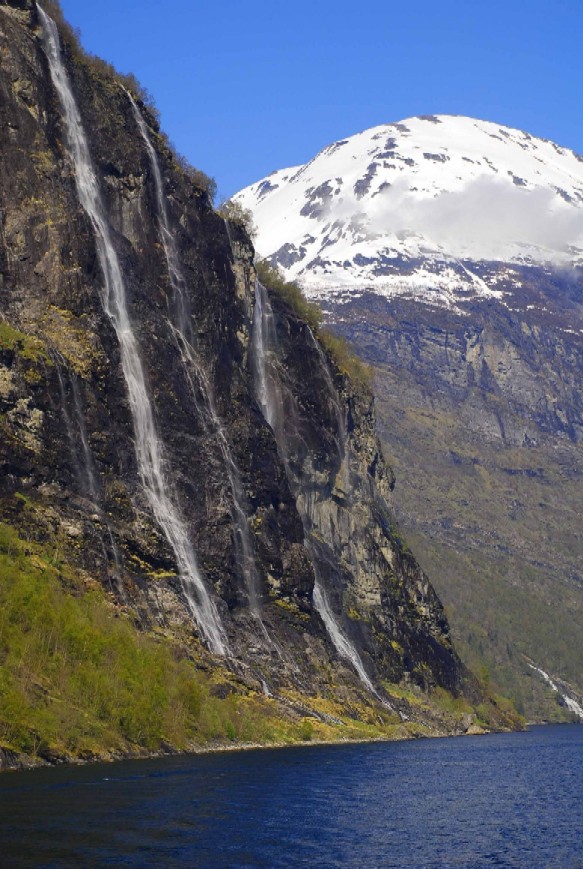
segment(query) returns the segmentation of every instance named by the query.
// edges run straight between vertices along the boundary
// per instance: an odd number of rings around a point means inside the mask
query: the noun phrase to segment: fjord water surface
[[[253,867],[346,867],[364,869],[387,867],[529,867],[583,867],[583,726],[537,727],[525,733],[361,745],[318,746],[179,757],[0,775],[0,866],[5,867],[64,867],[121,865],[133,867],[209,867],[213,869]]]

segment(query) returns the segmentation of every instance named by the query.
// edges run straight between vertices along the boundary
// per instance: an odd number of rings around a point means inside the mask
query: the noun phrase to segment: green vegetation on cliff
[[[208,689],[190,661],[181,659],[153,636],[139,633],[130,619],[113,610],[99,586],[85,592],[71,571],[36,545],[21,540],[11,527],[3,523],[0,529],[0,742],[18,751],[37,754],[48,748],[54,753],[73,754],[91,753],[98,748],[121,749],[126,744],[156,749],[166,742],[179,748],[197,736],[225,736],[230,718],[224,705],[208,698]]]
[[[133,755],[237,744],[290,744],[312,740],[391,739],[442,733],[467,726],[469,719],[479,727],[489,727],[492,708],[474,710],[466,700],[454,701],[444,690],[430,696],[416,689],[385,684],[389,695],[407,702],[413,713],[408,721],[369,702],[352,702],[349,710],[333,696],[308,696],[286,688],[278,699],[263,696],[259,688],[237,678],[216,660],[210,661],[202,650],[158,628],[145,630],[135,623],[135,615],[114,604],[99,583],[83,577],[60,559],[58,546],[40,545],[22,537],[10,524],[0,522],[0,748],[50,761]]]
[[[318,305],[307,300],[298,283],[285,280],[280,271],[266,260],[260,260],[255,262],[256,274],[263,285],[273,291],[289,305],[301,319],[305,320],[334,363],[339,372],[350,379],[354,387],[369,390],[372,384],[372,369],[354,353],[345,339],[322,327],[322,312]]]
[[[279,720],[274,703],[251,689],[244,690],[219,666],[210,670],[165,635],[139,631],[131,617],[112,605],[97,582],[86,589],[71,570],[43,548],[22,539],[10,525],[0,523],[0,747],[50,759],[187,748],[217,742],[269,742],[305,740],[305,723]]]
[[[0,350],[7,350],[13,353],[18,353],[20,358],[28,362],[37,362],[41,359],[48,362],[49,358],[40,340],[33,336],[25,334],[5,321],[0,319]]]

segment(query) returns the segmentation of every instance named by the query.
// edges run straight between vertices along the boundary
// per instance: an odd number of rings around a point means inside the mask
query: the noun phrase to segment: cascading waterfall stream
[[[283,387],[276,366],[277,340],[274,315],[265,288],[256,280],[253,326],[253,348],[257,397],[265,419],[273,430],[280,456],[285,466],[290,484],[294,489],[298,510],[304,529],[305,545],[314,569],[313,603],[322,620],[333,644],[340,655],[348,660],[367,689],[381,700],[366,671],[357,650],[343,632],[330,607],[322,581],[316,542],[311,530],[312,522],[307,509],[307,493],[301,479],[297,479],[291,468],[292,464],[289,439],[286,429],[286,418],[284,411]]]
[[[583,722],[583,707],[572,697],[566,693],[564,686],[559,686],[555,680],[546,672],[539,667],[527,660],[526,662],[528,667],[539,675],[550,688],[561,696],[563,701],[564,705]],[[559,682],[558,677],[554,678]]]
[[[190,339],[191,331],[186,284],[174,238],[171,231],[159,162],[150,138],[146,124],[131,94],[124,89],[130,102],[135,119],[150,159],[156,196],[159,228],[173,294],[174,307],[173,318],[176,322],[169,324],[182,359],[193,400],[198,406],[197,395],[201,395],[203,406],[201,416],[207,428],[216,439],[228,477],[231,494],[232,519],[235,530],[235,540],[238,558],[246,585],[251,610],[259,619],[259,579],[254,550],[245,509],[245,499],[239,471],[228,442],[225,431],[218,414],[211,385]]]
[[[99,520],[106,528],[109,541],[109,550],[100,534],[101,546],[107,568],[113,558],[114,572],[118,593],[126,597],[121,578],[121,556],[110,524],[101,506],[101,494],[93,457],[90,446],[78,386],[74,375],[68,374],[68,381],[73,399],[74,424],[68,409],[69,402],[63,374],[68,369],[62,355],[53,350],[51,354],[57,375],[61,400],[61,410],[65,423],[70,453],[78,483],[83,494],[88,495]],[[82,462],[80,461],[75,434],[77,434],[81,443]]]
[[[67,394],[62,371],[64,363],[59,354],[51,353],[57,375],[61,402],[61,411],[65,424],[70,455],[77,480],[83,494],[89,496],[93,505],[96,506],[97,490],[94,472],[86,450],[88,444],[86,438],[81,435],[84,462],[80,463],[75,437],[75,429],[69,411]]]
[[[235,259],[232,235],[228,219],[224,217],[223,221],[227,235],[233,259]]]
[[[211,650],[218,654],[227,654],[226,640],[217,609],[201,577],[194,552],[178,508],[169,493],[170,489],[164,469],[162,445],[158,434],[138,346],[127,309],[125,285],[91,158],[87,140],[68,76],[62,61],[58,31],[54,21],[37,5],[42,27],[43,42],[53,84],[60,100],[64,115],[68,148],[75,168],[75,180],[80,203],[90,218],[94,231],[98,258],[103,275],[102,305],[115,331],[119,343],[121,362],[126,383],[133,424],[135,450],[140,479],[154,515],[175,555],[184,594],[191,612]]]

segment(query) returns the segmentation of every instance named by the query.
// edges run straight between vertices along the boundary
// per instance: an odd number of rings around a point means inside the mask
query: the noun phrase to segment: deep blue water
[[[536,727],[526,733],[364,745],[322,746],[231,753],[10,773],[0,776],[0,867],[88,867],[112,865],[138,867],[312,867],[469,867],[583,867],[583,726]]]

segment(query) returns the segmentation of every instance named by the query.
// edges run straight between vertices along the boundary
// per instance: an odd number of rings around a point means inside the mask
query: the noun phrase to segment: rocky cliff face
[[[271,351],[293,410],[289,450],[268,423],[257,390],[255,283],[250,242],[240,228],[226,224],[213,210],[206,193],[181,171],[147,108],[137,105],[113,77],[63,39],[61,58],[87,139],[112,257],[119,265],[135,351],[141,361],[147,405],[133,403],[123,342],[104,301],[104,262],[99,233],[79,195],[79,167],[72,156],[71,131],[47,61],[47,37],[35,5],[24,0],[0,3],[0,112],[5,135],[0,148],[0,508],[3,521],[24,537],[54,551],[55,560],[73,567],[88,589],[97,582],[107,590],[111,603],[148,631],[155,629],[179,638],[187,654],[208,660],[198,617],[203,592],[215,609],[225,638],[220,666],[239,676],[239,690],[301,695],[305,699],[321,694],[375,704],[380,698],[411,716],[407,701],[391,695],[388,682],[482,696],[454,652],[441,605],[426,578],[398,535],[387,503],[392,478],[380,455],[370,397],[355,392],[295,313],[274,295],[270,305],[277,342]],[[160,456],[159,473],[180,528],[168,531],[155,508],[139,446],[137,415],[151,409]],[[365,679],[314,604],[315,571],[319,575],[332,623],[365,671]],[[183,528],[194,553],[201,587],[192,589],[175,541]],[[159,183],[163,186],[165,215],[180,273],[173,273],[160,206]]]
[[[281,348],[276,354],[274,379],[279,378],[279,393],[271,402],[280,404],[270,420],[304,527],[308,552],[319,584],[339,627],[389,681],[399,681],[405,676],[424,682],[423,673],[439,673],[438,682],[455,691],[448,662],[451,650],[447,635],[448,630],[440,605],[428,581],[400,537],[388,506],[394,481],[391,471],[385,467],[376,436],[372,399],[366,390],[354,390],[349,382],[331,369],[327,358],[305,324],[290,317],[277,297],[273,298],[273,348]]]
[[[332,320],[354,330],[363,352],[371,361],[390,364],[406,380],[410,374],[410,383],[403,388],[410,391],[404,397],[407,402],[420,403],[422,394],[433,394],[447,412],[460,413],[464,427],[513,447],[534,446],[550,437],[579,443],[583,436],[583,408],[580,389],[581,374],[580,357],[582,312],[580,279],[576,273],[537,267],[514,267],[512,275],[505,275],[505,299],[468,300],[452,308],[424,304],[412,299],[382,299],[372,293],[366,293],[333,308]],[[497,272],[505,272],[508,268],[499,264]]]

